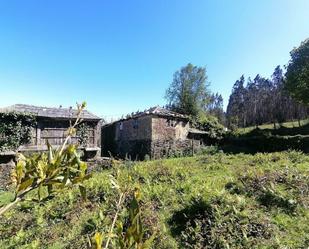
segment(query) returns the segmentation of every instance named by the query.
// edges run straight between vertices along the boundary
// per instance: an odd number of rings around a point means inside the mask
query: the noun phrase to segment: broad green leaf
[[[21,183],[19,186],[17,191],[19,192],[24,190],[28,188],[30,186],[31,186],[34,181],[34,178],[30,178],[26,180],[25,180],[22,182]]]

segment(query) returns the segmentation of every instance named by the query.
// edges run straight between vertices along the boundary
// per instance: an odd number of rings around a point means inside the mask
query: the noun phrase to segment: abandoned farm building
[[[187,116],[159,107],[153,107],[146,111],[142,112],[136,113],[126,118],[103,126],[102,129],[102,155],[107,156],[111,155],[121,157],[129,157],[132,159],[144,159],[147,154],[151,158],[159,158],[176,154],[191,154],[203,144],[205,140],[205,136],[206,132],[192,128],[191,129],[189,119]]]
[[[61,145],[66,137],[65,133],[70,125],[70,121],[75,119],[77,110],[70,108],[62,108],[61,106],[58,108],[42,107],[30,105],[18,104],[3,108],[0,108],[0,112],[13,112],[25,114],[31,114],[35,116],[36,121],[36,125],[33,129],[32,134],[32,138],[30,143],[19,147],[17,151],[39,151],[47,149],[46,143],[47,139],[51,145],[56,146]],[[77,135],[71,138],[71,143],[78,144],[87,152],[89,156],[93,156],[100,155],[101,143],[100,139],[101,125],[101,118],[93,114],[86,110],[84,110],[81,115],[86,132],[85,136],[86,140],[81,144],[78,136]]]

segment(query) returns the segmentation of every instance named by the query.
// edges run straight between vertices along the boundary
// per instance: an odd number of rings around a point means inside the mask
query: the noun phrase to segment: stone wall
[[[122,158],[128,158],[132,160],[143,160],[146,155],[152,156],[150,155],[151,151],[151,140],[125,140],[127,141],[122,141],[118,143],[118,147],[117,149],[118,153],[117,155]]]
[[[1,155],[0,158],[0,191],[3,190],[8,190],[10,185],[11,185],[11,172],[15,165],[14,158],[16,157],[10,156],[5,156]]]
[[[175,140],[172,139],[168,140],[161,140],[160,139],[152,141],[151,146],[151,158],[154,159],[164,158],[168,157],[179,156],[187,156],[192,155],[197,152],[200,148],[201,144],[199,140],[189,140],[191,139],[179,140],[181,139]]]
[[[152,117],[150,116],[142,116],[137,118],[120,121],[116,123],[115,132],[115,140],[120,142],[124,141],[139,140],[150,140],[152,135],[152,129],[151,125],[152,121]]]
[[[102,128],[102,156],[108,156],[110,151],[113,156],[123,158],[127,157],[133,160],[143,160],[147,155],[154,159],[166,157],[185,155],[191,155],[200,148],[200,140],[188,139],[188,135],[190,126],[187,120],[175,118],[167,118],[150,115],[119,121],[113,124],[108,125]]]
[[[144,116],[134,119],[124,120],[108,125],[102,127],[102,156],[108,156],[112,153],[112,156],[119,157],[123,158],[128,157],[134,160],[137,159],[142,160],[146,154],[150,155],[151,148],[150,144],[151,144],[152,129],[151,128],[152,120],[151,116]]]
[[[152,117],[152,140],[185,140],[187,137],[189,129],[189,122],[184,120],[171,118],[156,117]]]

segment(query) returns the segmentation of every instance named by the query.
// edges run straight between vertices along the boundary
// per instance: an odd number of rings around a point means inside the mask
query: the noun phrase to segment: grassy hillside
[[[277,129],[281,127],[282,128],[290,128],[291,131],[294,128],[299,128],[299,124],[298,121],[291,121],[289,122],[285,122],[279,125],[277,122],[276,126],[276,130]],[[238,133],[242,134],[250,132],[258,127],[254,126],[251,126],[253,127],[240,128],[238,129]],[[259,125],[258,128],[264,130],[274,130],[274,124],[262,124],[264,125]],[[306,120],[301,120],[300,123],[301,126],[304,126],[309,124],[309,119],[304,119]],[[309,134],[308,132],[307,134]]]
[[[229,133],[225,136],[222,148],[221,149],[226,152],[231,153],[237,153],[241,152],[246,153],[269,152],[281,151],[290,150],[295,150],[302,151],[308,154],[309,150],[309,120],[301,120],[301,126],[295,125],[293,127],[292,122],[285,123],[281,126],[274,129],[273,125],[264,125],[257,128],[252,127],[240,129],[238,131]]]
[[[0,218],[0,248],[88,248],[90,239],[96,231],[108,232],[115,210],[115,204],[118,198],[116,190],[112,188],[109,174],[114,175],[120,184],[132,178],[132,187],[140,187],[142,194],[142,219],[147,231],[146,236],[155,233],[153,248],[306,248],[309,244],[309,214],[308,210],[309,200],[309,156],[296,152],[284,152],[279,153],[248,155],[234,155],[218,154],[187,158],[170,159],[135,163],[129,162],[95,174],[93,178],[87,181],[88,201],[82,201],[78,189],[67,190],[43,204],[26,202],[20,205]],[[119,215],[125,225],[128,216],[126,208]],[[2,193],[0,197],[2,204],[8,201],[10,193]],[[115,248],[112,243],[111,248]]]

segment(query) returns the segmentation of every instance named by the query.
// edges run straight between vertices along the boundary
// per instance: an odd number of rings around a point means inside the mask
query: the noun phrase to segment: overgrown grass
[[[140,187],[142,194],[142,219],[149,233],[157,232],[153,248],[307,248],[309,241],[309,156],[294,151],[277,153],[249,155],[230,155],[219,153],[194,157],[169,159],[134,163],[127,162],[96,174],[85,183],[88,190],[88,201],[83,202],[78,189],[70,189],[43,204],[26,202],[20,205],[0,218],[0,248],[88,248],[90,239],[96,231],[106,232],[110,226],[117,199],[117,192],[111,187],[109,175],[119,173],[119,181],[125,181],[130,174],[135,185]],[[9,193],[2,193],[0,203],[4,203],[10,199]],[[128,212],[124,209],[119,218],[125,223]]]

